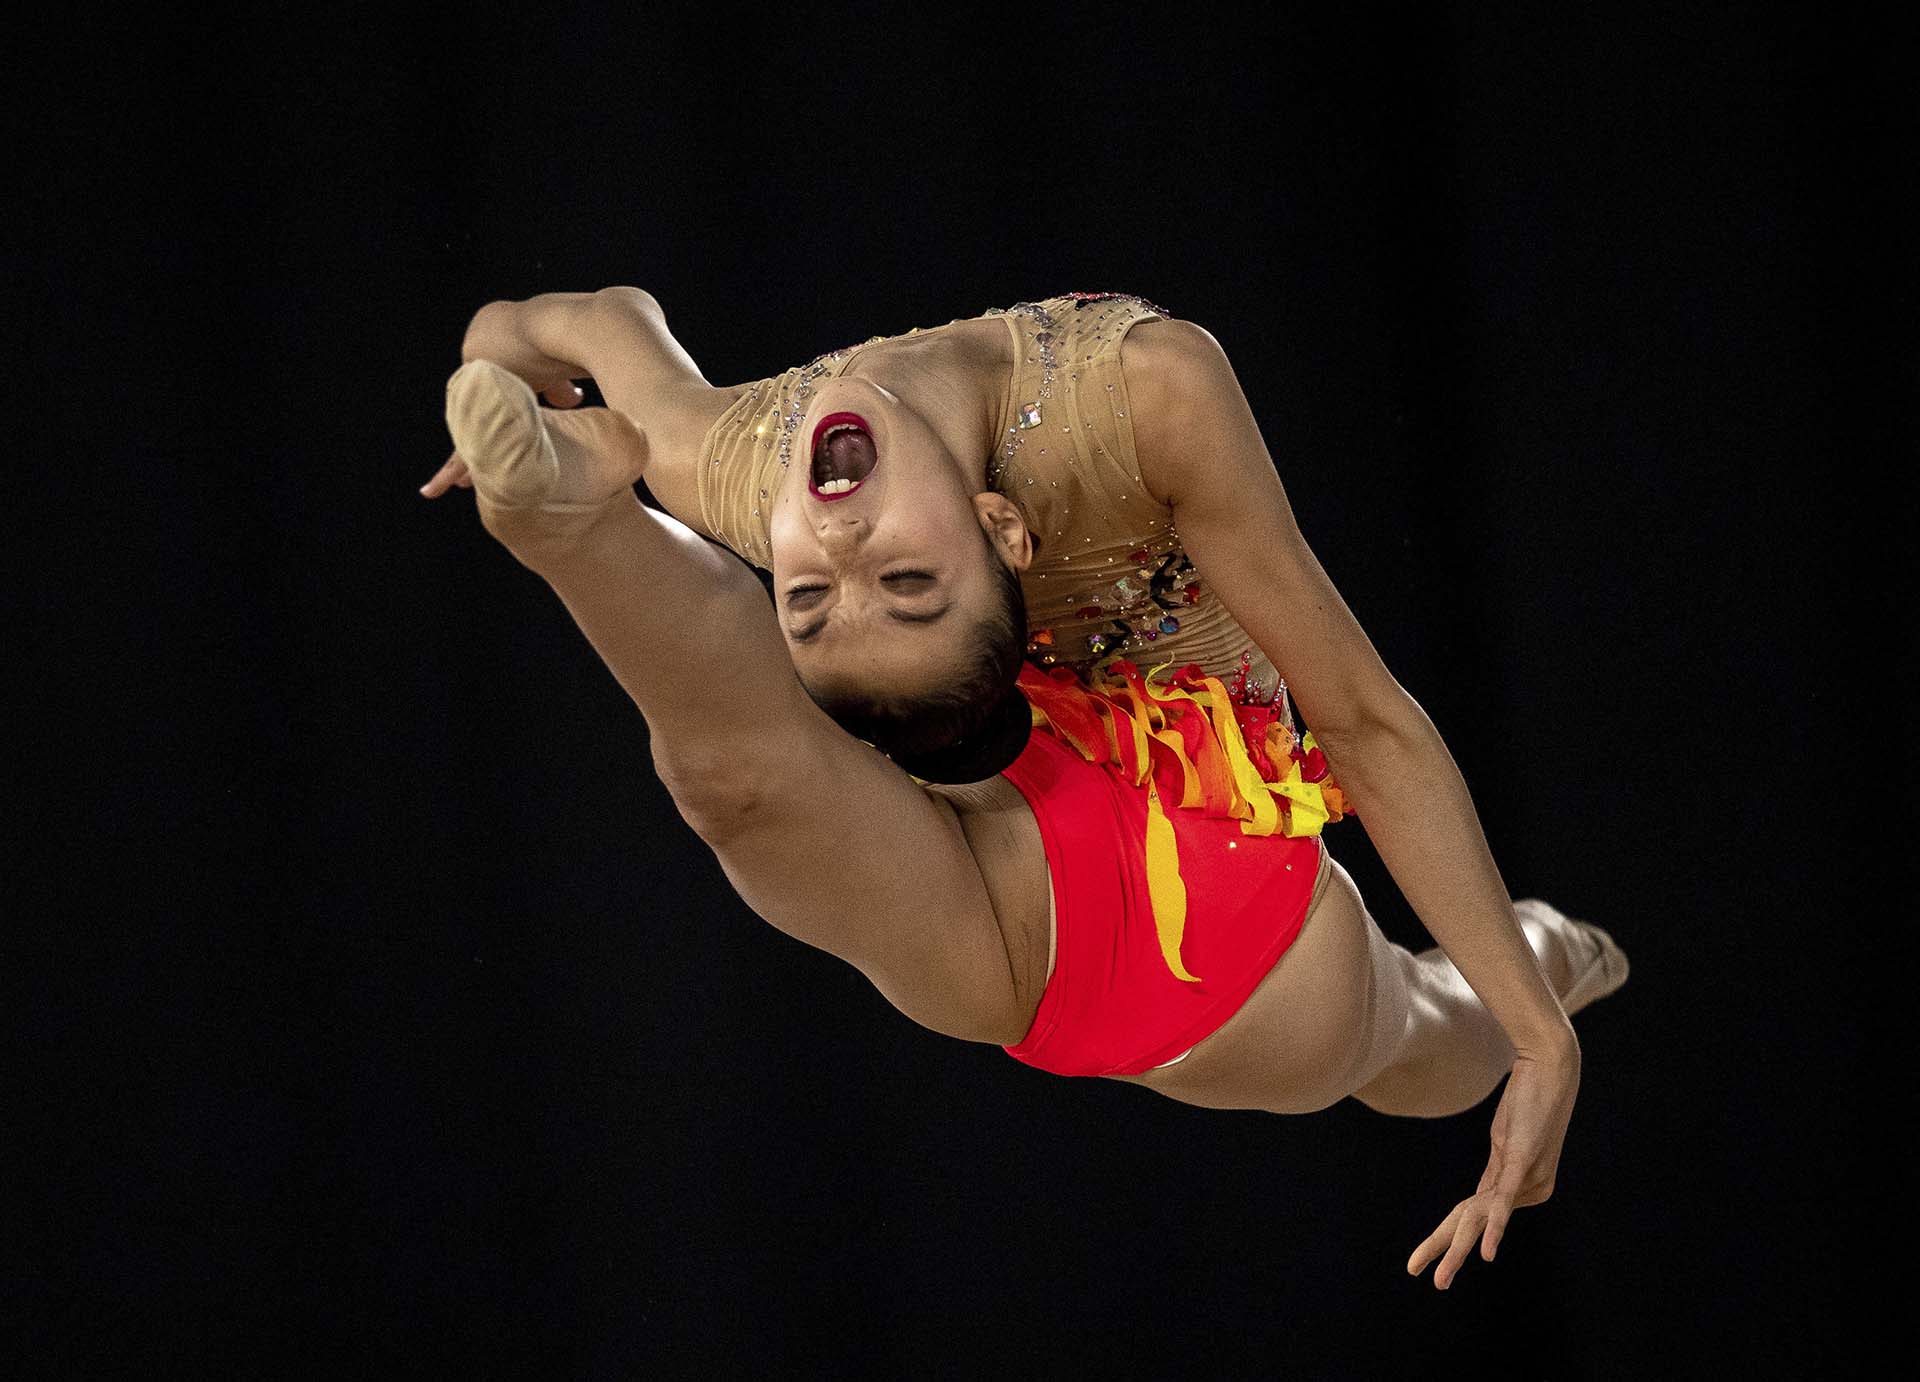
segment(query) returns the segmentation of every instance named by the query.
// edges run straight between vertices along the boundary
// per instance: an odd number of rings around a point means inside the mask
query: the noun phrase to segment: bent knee
[[[654,760],[656,772],[686,824],[701,838],[710,843],[737,835],[754,821],[764,805],[765,784],[741,770],[738,757],[710,751],[664,752],[656,741]]]

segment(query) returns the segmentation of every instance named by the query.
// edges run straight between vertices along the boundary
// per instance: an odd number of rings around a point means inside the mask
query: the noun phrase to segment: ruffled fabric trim
[[[1180,873],[1176,838],[1161,793],[1176,794],[1175,807],[1213,817],[1238,818],[1243,835],[1317,836],[1326,824],[1354,814],[1310,732],[1297,739],[1274,705],[1236,702],[1221,681],[1190,662],[1174,672],[1168,684],[1153,681],[1171,661],[1142,674],[1132,661],[1116,660],[1083,680],[1070,669],[1023,666],[1017,685],[1030,704],[1035,728],[1050,732],[1094,764],[1107,765],[1131,784],[1147,786],[1149,806],[1145,848],[1150,897],[1163,958],[1176,979],[1199,982],[1183,965],[1180,950],[1185,928],[1186,888]]]

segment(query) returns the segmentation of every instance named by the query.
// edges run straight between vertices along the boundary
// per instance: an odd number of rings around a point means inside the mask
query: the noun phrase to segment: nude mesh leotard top
[[[1290,724],[1283,688],[1271,663],[1228,613],[1181,548],[1171,509],[1150,498],[1140,481],[1119,348],[1131,325],[1172,315],[1140,297],[1121,294],[1069,294],[982,313],[1003,320],[1012,336],[1014,364],[1002,386],[1000,441],[982,479],[1018,506],[1035,541],[1035,557],[1021,580],[1028,611],[1030,660],[1084,672],[1125,656],[1145,670],[1171,659],[1176,667],[1192,661],[1229,684],[1245,665],[1251,696],[1262,701],[1273,695]],[[808,463],[804,439],[793,436],[817,379],[838,376],[858,352],[889,338],[877,336],[754,384],[709,428],[697,469],[701,518],[708,531],[749,562],[771,570],[770,518],[785,460]]]

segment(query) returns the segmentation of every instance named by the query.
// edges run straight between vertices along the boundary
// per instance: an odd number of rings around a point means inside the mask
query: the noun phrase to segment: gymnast
[[[454,452],[420,493],[472,488],[485,529],[553,589],[646,719],[655,771],[747,905],[776,928],[853,964],[911,1020],[1058,1074],[1112,1077],[1198,1107],[1308,1113],[1349,1097],[1385,1114],[1438,1118],[1475,1107],[1505,1078],[1481,1181],[1414,1250],[1405,1266],[1447,1289],[1475,1246],[1491,1262],[1513,1210],[1548,1199],[1582,1074],[1571,1015],[1626,982],[1627,958],[1606,932],[1535,899],[1509,899],[1462,777],[1428,716],[1390,674],[1306,543],[1228,357],[1211,333],[1131,294],[1071,293],[865,341],[747,385],[710,386],[645,290],[620,287],[489,303],[472,318],[445,399]],[[1437,946],[1416,954],[1387,940],[1324,840],[1323,827],[1354,815]],[[608,406],[581,407],[590,378]],[[641,504],[637,480],[668,512]]]

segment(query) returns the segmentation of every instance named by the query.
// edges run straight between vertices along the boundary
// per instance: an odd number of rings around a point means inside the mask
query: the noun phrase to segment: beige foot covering
[[[1577,976],[1562,1004],[1570,1016],[1585,1006],[1618,990],[1628,979],[1629,963],[1626,955],[1606,931],[1588,922],[1574,921],[1575,925],[1583,929],[1599,943],[1599,953],[1584,972]]]
[[[1572,978],[1567,991],[1561,998],[1563,1007],[1570,1017],[1589,1004],[1613,993],[1626,982],[1630,970],[1627,956],[1607,932],[1591,923],[1571,918],[1541,899],[1529,898],[1515,901],[1516,911],[1527,912],[1548,923],[1560,934],[1563,944],[1570,944],[1576,937],[1586,957],[1584,965],[1578,958],[1573,961]]]
[[[456,450],[468,467],[476,489],[482,490],[490,502],[505,507],[538,507],[553,494],[559,479],[558,457],[539,416],[538,401],[528,385],[511,372],[488,360],[473,360],[462,365],[448,380],[446,391],[446,421]]]

